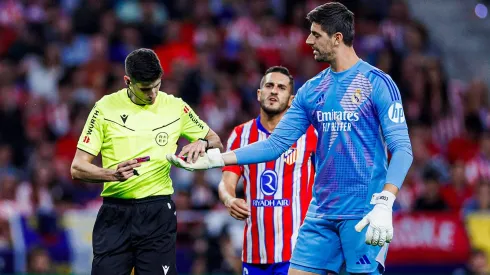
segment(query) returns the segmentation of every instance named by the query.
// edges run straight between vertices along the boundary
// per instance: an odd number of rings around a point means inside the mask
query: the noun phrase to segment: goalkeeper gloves
[[[173,165],[177,167],[182,168],[189,171],[201,170],[205,170],[214,168],[223,167],[224,165],[224,161],[218,148],[210,149],[201,157],[201,155],[195,163],[188,163],[183,159],[175,155],[171,154],[166,155],[167,160]]]
[[[393,193],[387,191],[383,191],[380,193],[374,193],[370,203],[375,205],[373,209],[354,227],[357,232],[361,232],[365,226],[369,224],[366,234],[366,244],[376,246],[376,245],[381,246],[392,241],[394,232],[392,220],[392,210],[393,204],[396,198]]]

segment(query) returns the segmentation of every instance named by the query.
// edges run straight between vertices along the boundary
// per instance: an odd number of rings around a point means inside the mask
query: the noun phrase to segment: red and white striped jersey
[[[313,157],[316,149],[317,135],[313,127],[310,127],[304,135],[287,151],[277,160],[264,163],[239,166],[225,166],[222,171],[230,171],[243,177],[246,200],[251,210],[251,215],[245,222],[242,261],[247,263],[260,264],[268,264],[289,261],[295,244],[299,228],[305,218],[308,207],[312,197],[312,188],[315,174]],[[249,144],[267,139],[270,133],[261,125],[259,117],[236,127],[230,136],[227,146],[228,151],[243,147]]]
[[[472,160],[467,163],[466,166],[465,172],[468,183],[472,186],[477,186],[480,181],[486,181],[490,180],[490,159],[486,158],[483,154],[480,154]]]

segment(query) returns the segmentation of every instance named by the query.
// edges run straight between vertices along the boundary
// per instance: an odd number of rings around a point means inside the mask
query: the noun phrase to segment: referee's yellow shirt
[[[141,163],[141,167],[137,168],[138,176],[134,176],[123,182],[105,182],[101,196],[105,197],[130,198],[141,198],[158,195],[169,195],[173,193],[172,182],[169,175],[171,166],[166,159],[166,154],[172,154],[176,152],[178,138],[183,137],[192,142],[207,135],[209,128],[193,111],[184,101],[171,95],[161,92],[157,96],[154,104],[141,106],[133,103],[128,96],[126,88],[115,93],[105,96],[95,104],[87,120],[77,145],[78,149],[82,150],[96,156],[101,152],[103,168],[116,169],[120,162],[150,155],[150,161]]]

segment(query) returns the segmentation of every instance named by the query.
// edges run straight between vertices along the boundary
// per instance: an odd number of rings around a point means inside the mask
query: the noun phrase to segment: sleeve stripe
[[[399,100],[400,100],[399,91],[398,93],[397,89],[393,83],[393,81],[388,78],[385,74],[379,71],[375,70],[371,71],[376,75],[378,76],[384,81],[388,88],[389,89],[392,100],[392,101]]]

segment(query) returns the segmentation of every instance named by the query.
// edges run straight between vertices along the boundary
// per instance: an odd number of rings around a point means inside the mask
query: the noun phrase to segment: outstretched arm
[[[171,155],[167,155],[167,160],[177,167],[183,168],[191,171],[196,170],[201,170],[232,165],[242,165],[267,162],[279,158],[281,154],[290,148],[306,131],[310,124],[307,110],[305,106],[304,92],[302,92],[302,87],[293,101],[292,105],[281,120],[267,140],[254,143],[233,151],[222,154],[219,153],[219,150],[208,150],[207,154],[196,161],[187,163],[181,158]]]
[[[304,107],[304,101],[302,97],[305,94],[300,91],[294,99],[291,107],[286,113],[274,130],[269,138],[263,141],[254,143],[233,151],[223,154],[224,165],[233,165],[235,164],[242,165],[267,162],[279,158],[281,154],[288,150],[306,131],[310,124],[307,111]]]

